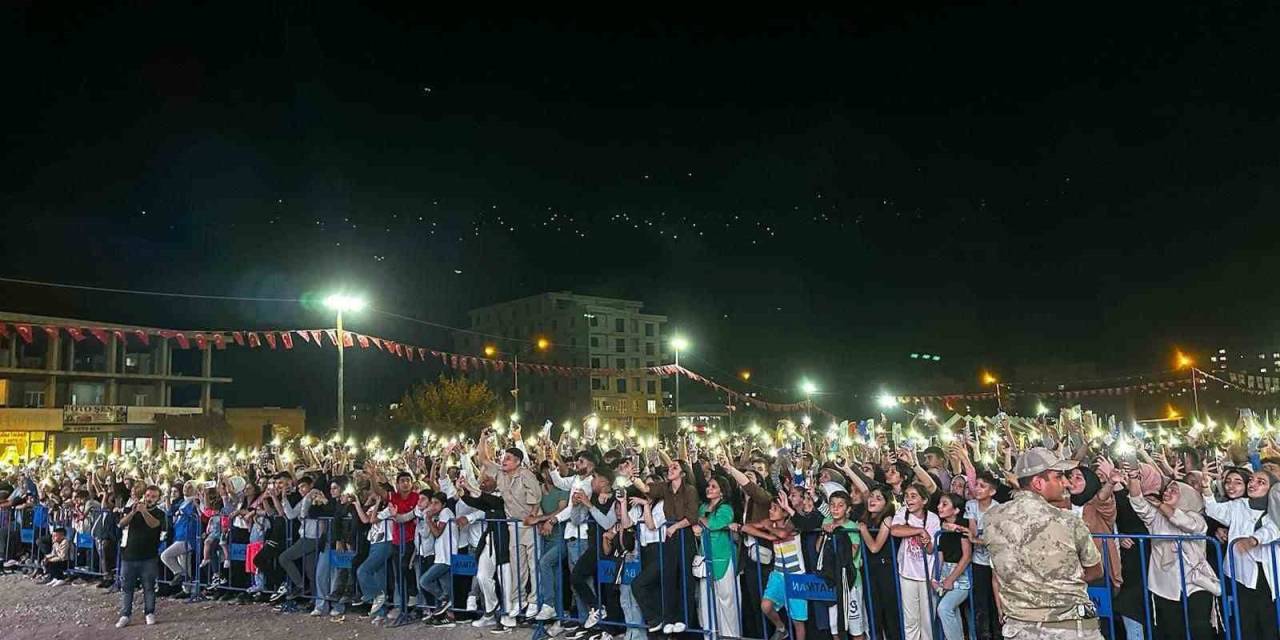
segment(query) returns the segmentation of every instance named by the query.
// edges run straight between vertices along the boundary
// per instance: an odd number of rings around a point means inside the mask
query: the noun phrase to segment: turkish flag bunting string
[[[280,339],[282,344],[286,350],[291,350],[293,347],[293,338],[291,332],[287,331],[280,332]]]
[[[92,328],[88,330],[100,343],[104,345],[108,343],[108,335],[105,329],[97,328]],[[68,328],[68,332],[70,331]]]
[[[74,341],[79,342],[85,339],[82,331],[80,328],[72,327],[67,327],[67,333],[71,336]]]
[[[54,326],[44,326],[43,329],[51,340],[53,339],[57,339],[58,335],[58,327]]]
[[[370,347],[370,342],[369,337],[361,334],[355,334],[356,340],[360,347],[366,349]]]
[[[15,329],[19,335],[26,343],[30,344],[33,339],[32,327],[30,325],[14,324]]]
[[[126,333],[122,330],[116,329],[111,332],[120,343],[125,344],[127,343]]]
[[[208,344],[207,337],[202,333],[196,332],[192,337],[194,340],[198,350],[203,350],[207,349]]]
[[[354,341],[353,334],[344,330],[342,340],[344,348],[354,348]]]
[[[305,330],[295,331],[301,339],[305,342],[311,343],[311,338],[309,332]],[[283,333],[289,333],[288,331]]]
[[[182,349],[190,349],[190,343],[187,335],[181,332],[177,332],[174,337],[178,345]]]
[[[261,344],[261,340],[256,332],[247,332],[248,340],[248,346],[252,348],[258,348]]]
[[[225,335],[220,332],[213,334],[213,343],[216,350],[225,350],[226,344]]]
[[[237,346],[245,346],[245,340],[242,331],[233,331],[231,334],[233,340]]]
[[[275,333],[271,331],[268,331],[264,333],[265,339],[270,349],[275,350],[276,348],[276,337]]]
[[[336,334],[336,330],[329,329],[331,330],[325,330],[324,332],[327,336],[332,346],[337,346],[338,344]]]

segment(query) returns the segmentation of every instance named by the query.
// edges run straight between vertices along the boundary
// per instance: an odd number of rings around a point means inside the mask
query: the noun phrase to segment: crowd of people
[[[856,441],[782,423],[774,441],[683,432],[667,440],[525,437],[518,426],[486,429],[475,438],[410,438],[402,448],[303,438],[251,450],[105,453],[76,450],[7,468],[0,484],[0,517],[7,571],[23,571],[55,588],[72,581],[121,592],[118,628],[133,622],[135,592],[141,591],[146,625],[156,623],[157,597],[204,598],[267,604],[340,620],[357,614],[376,624],[470,625],[503,634],[527,623],[551,635],[642,640],[648,636],[702,633],[730,638],[875,638],[879,640],[996,640],[1014,631],[1087,621],[1116,638],[1222,638],[1229,620],[1242,630],[1231,638],[1277,638],[1275,565],[1270,544],[1280,538],[1280,452],[1260,438],[1254,447],[1196,443],[1162,447],[1124,434],[1118,442],[1086,427],[1089,417],[1066,412],[1056,421],[1042,419],[1018,433],[1005,418],[987,422],[987,431],[918,421],[911,431],[932,430],[927,441],[896,442],[892,433],[874,433]],[[834,600],[799,598],[787,583],[802,575],[820,578]],[[1084,586],[1109,593],[1113,625],[1100,625]],[[1221,607],[1224,589],[1236,596],[1238,621]]]

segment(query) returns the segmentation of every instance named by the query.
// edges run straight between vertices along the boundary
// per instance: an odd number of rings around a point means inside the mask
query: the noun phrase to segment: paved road
[[[472,640],[500,638],[504,640],[530,640],[532,631],[525,629],[498,636],[464,625],[451,629],[428,629],[419,623],[393,629],[377,627],[356,615],[349,615],[341,620],[309,617],[306,613],[281,614],[264,605],[240,605],[217,602],[189,603],[161,598],[157,606],[158,623],[150,627],[143,625],[140,595],[136,600],[133,624],[125,629],[114,629],[118,615],[119,595],[106,593],[89,585],[42,586],[25,577],[11,574],[0,576],[0,638],[7,640],[110,640],[123,639],[206,640],[235,638],[249,640],[269,640],[278,638],[294,640],[372,640],[428,637],[437,640]]]

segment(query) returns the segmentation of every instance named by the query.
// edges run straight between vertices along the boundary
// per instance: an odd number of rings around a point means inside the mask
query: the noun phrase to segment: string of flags
[[[681,376],[725,394],[730,405],[738,403],[778,413],[804,411],[834,417],[830,411],[811,403],[774,403],[740,393],[684,367],[671,364],[633,369],[597,368],[511,361],[437,350],[344,330],[341,337],[344,348],[375,349],[411,362],[438,361],[443,367],[464,372],[484,372],[501,373],[517,370],[521,373],[544,375],[626,377],[650,375],[660,377]],[[339,345],[337,329],[302,329],[213,331],[121,329],[112,328],[0,323],[0,337],[8,337],[10,327],[25,343],[32,343],[38,330],[43,332],[52,340],[64,332],[77,342],[92,338],[106,346],[112,337],[125,344],[131,340],[143,346],[150,346],[153,340],[173,341],[179,349],[224,350],[229,344],[241,347],[293,350],[296,340],[319,347]]]

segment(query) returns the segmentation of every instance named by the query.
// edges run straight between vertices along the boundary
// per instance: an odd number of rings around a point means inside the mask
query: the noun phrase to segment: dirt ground
[[[157,600],[157,625],[148,627],[143,624],[141,595],[137,594],[132,625],[123,629],[115,629],[121,596],[81,584],[50,587],[39,585],[22,575],[0,575],[0,638],[7,640],[113,640],[120,639],[193,640],[238,638],[257,640],[284,638],[299,640],[372,640],[428,637],[443,640],[474,640],[496,638],[507,640],[530,640],[532,632],[526,628],[495,637],[486,630],[463,625],[450,629],[430,629],[418,622],[389,630],[376,626],[356,615],[348,615],[339,622],[329,618],[312,618],[305,613],[281,614],[264,605],[240,605],[217,602],[188,603],[164,598]]]

